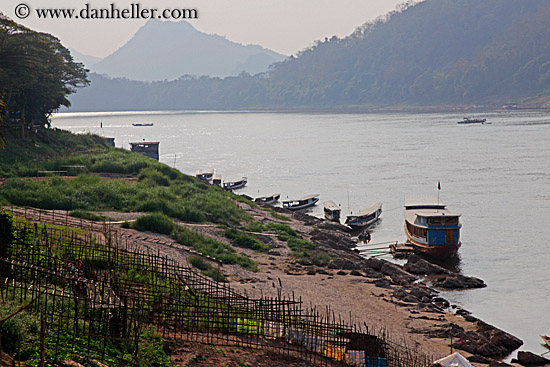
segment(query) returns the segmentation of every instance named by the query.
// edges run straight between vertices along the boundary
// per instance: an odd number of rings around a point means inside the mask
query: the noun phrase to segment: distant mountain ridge
[[[244,75],[222,79],[187,77],[171,82],[161,82],[149,85],[129,81],[93,76],[91,86],[81,91],[72,98],[75,109],[86,110],[154,109],[260,109],[373,107],[396,106],[497,106],[524,101],[546,106],[550,97],[550,10],[550,0],[426,0],[419,3],[410,2],[387,16],[361,26],[351,35],[342,39],[335,37],[322,41],[290,58],[276,64],[266,73],[254,76]],[[109,94],[121,95],[117,103],[102,96],[108,84]]]
[[[165,22],[155,19],[150,19],[127,43],[113,53],[91,67],[94,72],[107,74],[112,77],[123,77],[135,80],[147,81],[160,80],[173,80],[185,75],[190,75],[218,77],[237,75],[243,71],[252,74],[266,71],[271,64],[285,59],[285,56],[257,45],[242,45],[228,40],[221,36],[203,33],[197,30],[189,23],[183,20],[176,22]]]
[[[88,69],[101,60],[101,59],[102,58],[84,54],[73,48],[69,47],[71,54],[76,62],[78,62],[83,63],[86,68],[88,68]]]

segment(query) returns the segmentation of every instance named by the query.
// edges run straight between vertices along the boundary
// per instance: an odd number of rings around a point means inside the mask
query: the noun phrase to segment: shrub
[[[236,246],[264,252],[268,251],[269,247],[252,235],[235,229],[228,229],[224,232],[226,237],[231,240],[232,244],[236,245]]]
[[[14,235],[13,219],[12,215],[4,211],[0,211],[0,257],[8,257],[9,249],[15,238]]]
[[[223,273],[222,273],[216,268],[210,264],[206,262],[203,258],[196,256],[192,256],[188,258],[189,263],[201,271],[201,273],[219,282],[227,282],[227,280]]]
[[[213,258],[226,264],[238,264],[245,268],[253,271],[257,271],[257,264],[244,254],[237,254],[231,246],[225,244],[204,236],[196,232],[183,227],[177,227],[172,233],[172,238],[181,244],[193,248],[202,254]]]
[[[39,321],[33,316],[24,311],[23,311],[18,314],[5,321],[0,324],[0,332],[2,343],[2,348],[9,354],[15,354],[18,344],[23,342],[29,335],[37,332],[39,328]],[[13,301],[7,301],[0,305],[0,320],[15,313],[21,305]]]
[[[131,227],[140,231],[151,231],[156,233],[167,234],[171,234],[174,229],[176,225],[173,220],[169,217],[161,213],[153,213],[149,214],[146,214],[139,217],[137,219],[131,226]]]
[[[69,213],[70,216],[78,218],[90,220],[95,221],[101,221],[105,219],[105,217],[85,210],[78,209],[70,212]]]
[[[138,175],[138,180],[141,181],[145,180],[149,180],[154,184],[150,186],[156,185],[165,186],[170,186],[170,181],[168,177],[154,168],[150,167],[146,167],[141,170]]]

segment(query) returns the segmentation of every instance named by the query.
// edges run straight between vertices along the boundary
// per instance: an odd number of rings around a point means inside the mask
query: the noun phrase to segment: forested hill
[[[317,107],[362,105],[367,106],[402,105],[494,105],[550,93],[550,10],[550,0],[427,0],[417,4],[410,4],[374,22],[361,26],[351,35],[343,39],[333,37],[302,51],[295,57],[273,66],[269,73],[255,76],[244,75],[226,79],[185,77],[175,81],[138,85],[127,80],[111,80],[98,76],[92,77],[92,85],[78,93],[73,99],[73,104],[78,110],[117,109],[187,109],[202,108],[221,109],[244,108],[283,108],[303,106]],[[119,96],[115,100],[98,94],[109,84],[109,93]]]

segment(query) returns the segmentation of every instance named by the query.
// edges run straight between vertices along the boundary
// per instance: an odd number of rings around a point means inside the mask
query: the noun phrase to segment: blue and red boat
[[[439,198],[422,196],[424,197],[406,197],[404,210],[405,220],[405,231],[408,242],[418,253],[427,255],[434,258],[441,259],[445,259],[455,256],[461,245],[460,238],[460,231],[461,225],[459,221],[461,214],[452,213],[446,209],[446,205],[439,200]]]

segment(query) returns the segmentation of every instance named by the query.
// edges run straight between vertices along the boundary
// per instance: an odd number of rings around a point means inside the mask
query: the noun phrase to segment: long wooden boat
[[[153,123],[132,123],[133,126],[140,127],[149,126],[153,126]]]
[[[230,190],[239,189],[243,187],[247,184],[247,177],[243,177],[238,180],[234,181],[226,182],[223,183],[223,188],[227,190]]]
[[[291,210],[298,210],[310,207],[316,204],[319,200],[318,196],[320,195],[318,194],[313,194],[302,198],[294,200],[287,200],[282,202],[284,208]]]
[[[332,201],[328,201],[323,203],[324,207],[324,214],[326,219],[330,221],[340,222],[341,212],[341,208]]]
[[[214,171],[215,170],[211,169],[207,171],[196,170],[195,176],[199,181],[203,181],[208,182],[213,179]]]
[[[348,215],[346,219],[345,224],[354,229],[368,227],[379,219],[382,212],[382,203],[377,202],[373,204],[367,208],[356,214]]]
[[[265,196],[259,197],[254,199],[254,202],[261,204],[272,204],[276,203],[279,199],[280,198],[280,194],[276,193],[269,196]]]
[[[548,348],[550,348],[550,336],[544,335],[540,335],[540,336],[543,340]]]
[[[409,244],[418,252],[435,258],[442,259],[448,258],[454,256],[461,245],[460,238],[460,231],[461,225],[459,221],[461,214],[455,214],[448,211],[445,204],[440,201],[439,198],[429,197],[407,197],[405,201],[405,207],[404,211],[405,221],[405,231]]]

